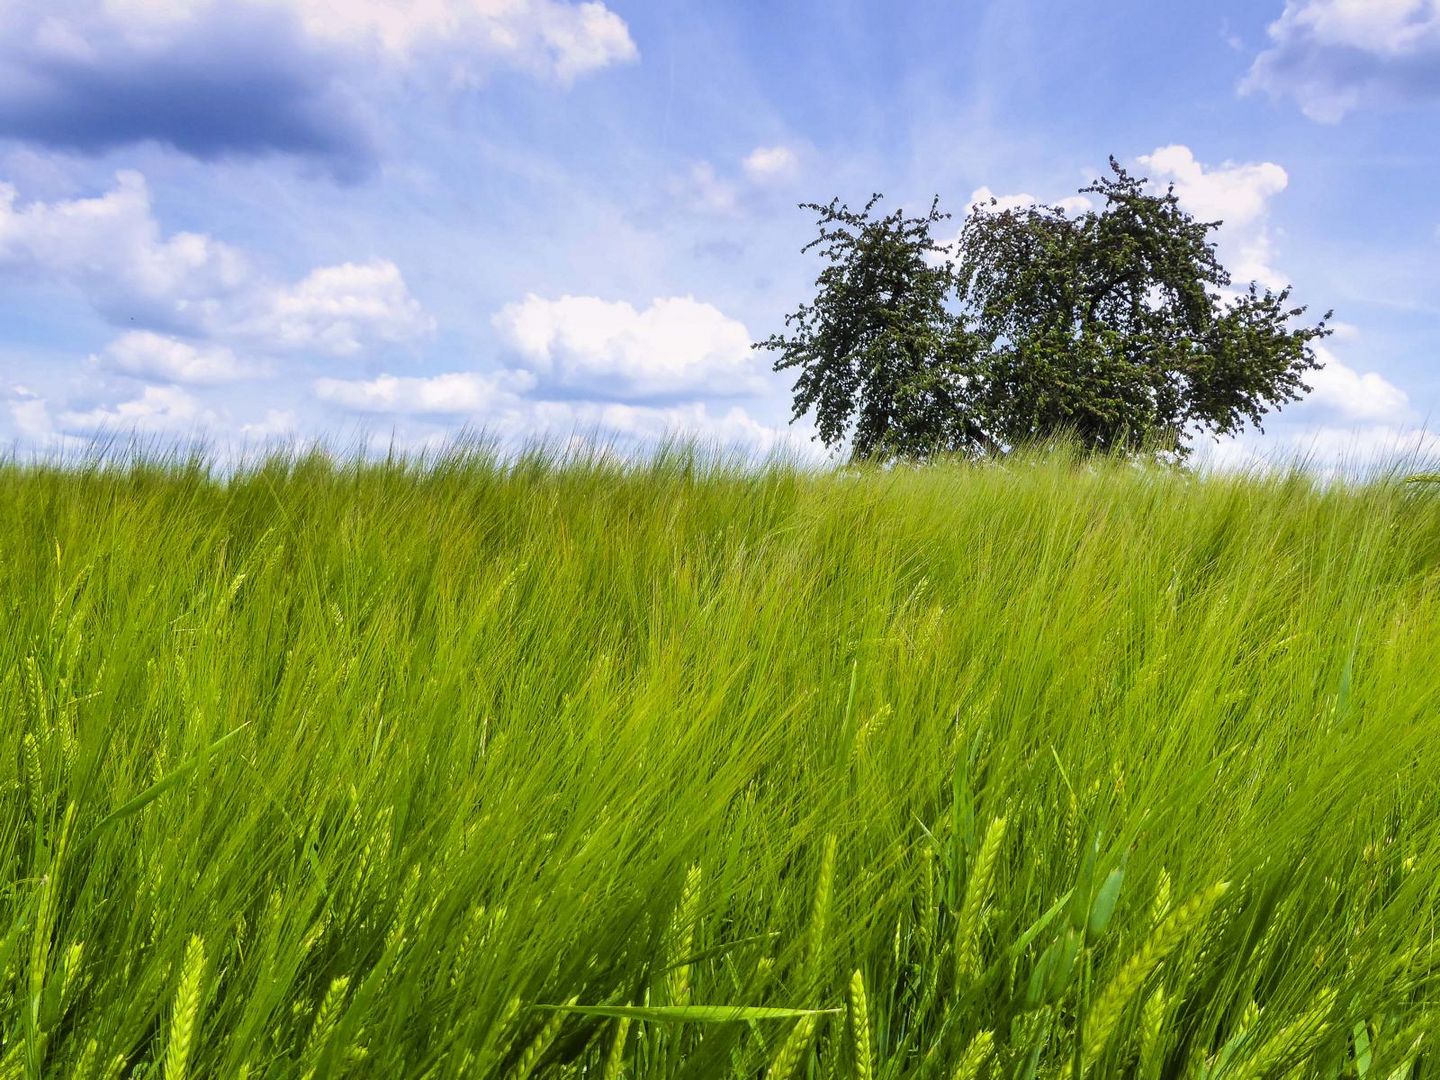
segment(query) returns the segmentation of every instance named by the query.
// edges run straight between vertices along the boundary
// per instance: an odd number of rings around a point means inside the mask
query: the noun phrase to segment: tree
[[[816,282],[817,296],[785,319],[785,330],[755,345],[778,352],[775,370],[796,369],[794,419],[814,410],[820,439],[832,447],[848,439],[855,458],[923,457],[936,453],[995,454],[1064,433],[1094,452],[1158,447],[1185,455],[1187,435],[1233,433],[1309,391],[1303,375],[1319,366],[1312,343],[1328,334],[1329,313],[1314,326],[1297,323],[1307,309],[1289,304],[1290,289],[1230,289],[1231,277],[1219,262],[1211,235],[1220,222],[1199,222],[1181,208],[1173,187],[1156,194],[1111,158],[1111,174],[1080,190],[1102,204],[1076,215],[1045,205],[1001,209],[995,201],[972,208],[953,246],[936,242],[933,229],[947,218],[936,200],[924,216],[876,215],[877,194],[858,212],[838,201],[801,206],[818,214],[819,237],[810,243],[827,262]]]

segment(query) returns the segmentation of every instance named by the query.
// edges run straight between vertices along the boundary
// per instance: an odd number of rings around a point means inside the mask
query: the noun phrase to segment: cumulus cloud
[[[220,307],[246,284],[253,272],[238,250],[200,234],[183,232],[164,237],[152,213],[148,187],[139,172],[119,172],[114,189],[101,196],[21,205],[14,187],[0,182],[0,270],[61,280],[82,292],[98,311],[117,322],[196,328],[215,318]]]
[[[1242,92],[1262,91],[1272,96],[1292,98],[1310,119],[1334,123],[1358,107],[1440,99],[1440,0],[1288,0],[1280,17],[1267,28],[1272,45],[1258,55],[1241,85]]]
[[[408,291],[399,269],[384,259],[319,268],[291,286],[267,279],[242,252],[209,236],[184,231],[166,236],[155,218],[145,179],[136,172],[121,172],[112,191],[96,197],[21,204],[14,187],[0,183],[0,271],[62,283],[77,291],[115,325],[221,341],[254,352],[303,350],[345,357],[373,347],[391,345],[427,334],[434,325]],[[161,361],[134,359],[133,373]],[[181,363],[173,354],[166,363]]]
[[[1286,277],[1273,267],[1273,242],[1268,222],[1269,200],[1286,188],[1289,179],[1284,169],[1274,163],[1203,165],[1185,145],[1170,145],[1137,158],[1158,189],[1172,183],[1183,207],[1202,220],[1223,220],[1220,240],[1227,264],[1237,282],[1256,281],[1267,287],[1278,288],[1286,284]],[[966,211],[1027,209],[1042,201],[1026,191],[999,195],[984,185],[971,193]],[[1077,194],[1050,202],[1073,216],[1096,208],[1094,201],[1086,195]]]
[[[138,397],[84,411],[62,411],[55,419],[56,426],[64,432],[92,432],[109,431],[148,434],[199,434],[215,425],[219,418],[191,393],[178,386],[146,386]]]
[[[1287,283],[1287,277],[1273,266],[1273,242],[1268,220],[1270,200],[1288,186],[1288,175],[1280,165],[1268,162],[1249,164],[1226,163],[1206,167],[1186,145],[1169,145],[1137,159],[1157,185],[1173,185],[1182,206],[1202,221],[1223,221],[1219,238],[1226,264],[1237,283],[1257,282],[1268,288],[1278,289]]]
[[[265,365],[244,360],[227,346],[198,344],[150,331],[132,331],[111,342],[96,359],[102,365],[123,374],[173,383],[204,385],[235,381],[266,373]]]
[[[619,400],[688,395],[745,395],[763,388],[747,328],[711,305],[688,297],[657,298],[642,311],[627,303],[586,296],[564,296],[551,301],[532,294],[523,301],[505,306],[492,321],[505,341],[543,381]]]
[[[421,55],[449,74],[452,84],[474,83],[496,65],[517,68],[565,84],[604,67],[637,59],[638,53],[624,21],[597,0],[345,0],[75,0],[59,6],[38,0],[13,0],[0,10],[0,134],[90,154],[134,142],[155,141],[202,159],[282,153],[314,160],[340,180],[358,180],[375,167],[376,149],[363,101],[375,81],[376,64],[395,71],[418,64]]]
[[[271,292],[260,315],[240,330],[285,349],[308,349],[338,356],[350,356],[373,344],[396,344],[429,334],[434,328],[434,322],[410,294],[398,268],[387,260],[374,260],[362,264],[350,263],[316,269],[294,286]]]
[[[321,400],[355,412],[413,415],[465,416],[487,415],[515,402],[516,395],[534,386],[534,377],[524,372],[499,372],[488,374],[473,372],[457,372],[428,377],[399,377],[387,374],[371,380],[319,379],[314,384],[315,395]]]
[[[1324,345],[1316,345],[1315,352],[1323,367],[1307,374],[1305,380],[1313,390],[1305,399],[1305,406],[1327,410],[1341,420],[1357,422],[1381,421],[1391,423],[1404,422],[1412,417],[1408,395],[1400,388],[1376,372],[1360,372],[1344,364]]]

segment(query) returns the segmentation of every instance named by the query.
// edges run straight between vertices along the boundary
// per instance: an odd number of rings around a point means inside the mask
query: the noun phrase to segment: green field
[[[1300,474],[1212,477],[1052,456],[1013,464],[819,472],[719,464],[676,450],[639,464],[459,451],[426,464],[289,457],[225,476],[197,462],[0,468],[0,1077],[738,1077],[1428,1077],[1440,1051],[1440,500],[1435,487],[1386,479],[1322,486]]]

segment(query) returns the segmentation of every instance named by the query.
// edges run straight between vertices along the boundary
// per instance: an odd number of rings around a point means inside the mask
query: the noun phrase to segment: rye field
[[[1410,1079],[1440,1067],[1440,488],[1389,476],[1323,485],[1302,472],[1209,476],[1046,454],[1000,465],[846,470],[744,465],[677,449],[629,465],[593,456],[458,450],[424,462],[284,454],[228,474],[190,458],[0,466],[0,1078],[531,1078],[821,1080],[1134,1077]]]

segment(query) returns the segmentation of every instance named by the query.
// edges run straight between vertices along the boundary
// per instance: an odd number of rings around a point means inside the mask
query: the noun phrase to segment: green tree
[[[923,457],[934,453],[993,454],[1064,433],[1092,451],[1162,449],[1185,455],[1187,435],[1233,433],[1309,391],[1303,375],[1319,366],[1312,343],[1328,334],[1329,313],[1314,326],[1298,322],[1307,309],[1290,304],[1290,289],[1233,289],[1210,236],[1220,222],[1199,222],[1181,208],[1172,187],[1158,194],[1111,159],[1111,174],[1080,190],[1101,204],[1076,216],[1044,204],[1003,210],[994,202],[973,208],[953,245],[938,243],[933,232],[947,217],[936,200],[925,215],[877,214],[878,194],[857,212],[838,201],[801,206],[818,214],[819,237],[810,244],[825,260],[814,299],[786,318],[785,329],[756,345],[777,352],[776,370],[796,369],[794,418],[814,411],[820,440],[832,447],[848,440],[854,457]]]

